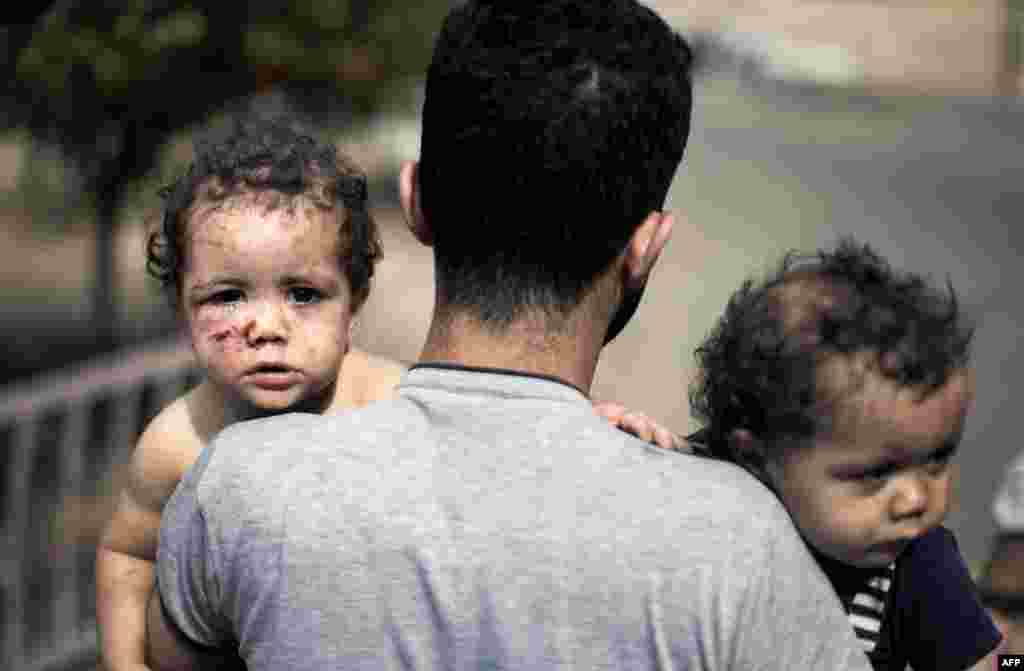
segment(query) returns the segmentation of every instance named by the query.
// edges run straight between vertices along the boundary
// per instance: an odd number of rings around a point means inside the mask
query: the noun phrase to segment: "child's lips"
[[[247,372],[243,378],[244,382],[257,387],[270,390],[285,390],[301,382],[303,376],[299,371],[283,366],[272,365],[256,367]]]

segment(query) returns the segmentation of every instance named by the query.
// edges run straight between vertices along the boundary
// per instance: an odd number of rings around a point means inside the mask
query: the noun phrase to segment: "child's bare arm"
[[[155,559],[161,511],[184,472],[198,453],[198,440],[188,424],[182,424],[184,409],[180,400],[159,415],[145,431],[136,448],[114,514],[105,529],[98,548],[96,572],[97,616],[101,637],[101,653],[108,671],[140,670],[145,668],[145,629],[147,600],[153,588]]]
[[[139,603],[144,605],[153,588],[154,576],[153,562],[136,558],[127,554],[109,550],[101,546],[97,554],[97,616],[100,633],[102,656],[105,668],[109,671],[129,671],[145,669],[145,608],[138,608]]]

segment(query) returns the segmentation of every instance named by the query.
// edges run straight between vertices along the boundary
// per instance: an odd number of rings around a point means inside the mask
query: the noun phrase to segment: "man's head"
[[[951,479],[950,459],[957,446],[973,390],[967,366],[971,329],[965,324],[953,291],[937,291],[920,276],[895,272],[869,248],[847,240],[834,250],[807,257],[788,255],[777,274],[762,284],[746,283],[733,297],[712,333],[696,352],[701,374],[691,393],[691,408],[705,426],[703,433],[714,454],[739,462],[767,482],[778,493],[807,540],[824,554],[853,565],[878,565],[893,560],[911,539],[941,522],[948,508]]]
[[[438,38],[427,79],[420,166],[409,174],[407,192],[420,187],[417,205],[429,227],[435,253],[439,298],[448,308],[462,310],[483,323],[499,329],[529,312],[540,311],[554,321],[568,313],[624,250],[631,237],[651,213],[661,209],[687,139],[691,107],[690,52],[682,39],[651,11],[634,0],[590,1],[551,0],[546,2],[477,0],[463,3],[448,16]]]

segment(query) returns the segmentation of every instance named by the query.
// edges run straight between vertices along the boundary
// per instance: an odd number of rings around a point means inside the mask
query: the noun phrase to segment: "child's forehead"
[[[227,229],[241,229],[250,228],[254,231],[268,224],[300,225],[305,228],[326,226],[336,228],[335,212],[318,206],[299,195],[286,194],[275,191],[260,191],[233,194],[217,201],[196,203],[189,214],[188,233],[189,237],[208,231],[212,228]]]
[[[193,215],[201,212],[247,210],[271,212],[278,210],[286,211],[306,208],[312,205],[306,193],[292,193],[270,188],[257,188],[233,186],[226,188],[212,184],[199,187],[190,210]]]
[[[877,355],[861,354],[832,357],[819,368],[819,385],[827,385],[829,402],[821,405],[830,415],[827,425],[831,435],[856,440],[858,436],[872,435],[880,439],[890,438],[895,443],[936,440],[960,430],[973,397],[973,376],[969,369],[958,369],[951,372],[945,383],[936,388],[926,388],[920,385],[905,385],[883,374],[877,367]]]
[[[225,264],[253,269],[258,266],[267,269],[285,263],[316,264],[326,262],[341,268],[338,256],[341,239],[339,227],[329,213],[316,208],[295,210],[276,208],[267,210],[258,204],[248,204],[243,206],[212,210],[195,217],[187,232],[184,245],[185,261],[183,271],[187,273]]]

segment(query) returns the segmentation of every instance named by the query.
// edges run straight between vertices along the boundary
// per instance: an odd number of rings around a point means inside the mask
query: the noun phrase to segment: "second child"
[[[778,273],[759,285],[749,280],[734,294],[714,330],[697,351],[699,378],[691,393],[692,408],[705,427],[691,438],[697,451],[739,463],[768,485],[783,503],[846,607],[849,619],[876,670],[955,671],[986,666],[1001,637],[984,610],[952,534],[941,525],[949,509],[954,472],[951,462],[958,448],[972,398],[972,379],[968,364],[971,333],[952,293],[935,290],[921,276],[896,272],[870,248],[845,239],[836,249],[805,257],[788,255]]]

